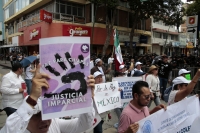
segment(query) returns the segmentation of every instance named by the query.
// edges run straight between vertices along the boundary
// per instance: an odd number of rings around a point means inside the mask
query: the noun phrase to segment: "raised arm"
[[[187,87],[184,88],[186,89],[181,90],[176,93],[175,100],[173,101],[177,102],[183,99],[190,94],[193,90],[200,77],[200,70],[199,68],[192,80],[187,86]]]
[[[134,67],[134,59],[131,59],[131,64],[128,70],[128,72],[132,71]]]

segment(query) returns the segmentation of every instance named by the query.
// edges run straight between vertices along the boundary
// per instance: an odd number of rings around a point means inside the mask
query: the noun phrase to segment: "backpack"
[[[163,97],[165,102],[168,102],[169,97],[170,93],[172,90],[172,86],[168,87],[164,92],[164,96]]]

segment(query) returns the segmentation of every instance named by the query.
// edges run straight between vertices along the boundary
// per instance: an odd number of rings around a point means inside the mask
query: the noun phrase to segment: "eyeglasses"
[[[145,99],[147,100],[151,98],[151,94],[147,95],[140,94],[141,97],[141,95],[144,96]]]

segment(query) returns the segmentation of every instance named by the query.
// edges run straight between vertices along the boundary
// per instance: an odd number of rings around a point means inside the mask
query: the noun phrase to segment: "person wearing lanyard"
[[[101,59],[97,58],[95,61],[95,66],[91,69],[91,73],[92,75],[97,71],[101,72],[103,76],[102,75],[103,81],[104,84],[106,81],[105,74],[108,74],[109,73],[111,69],[109,67],[106,71],[106,69],[103,65],[103,63]]]
[[[149,69],[148,74],[146,78],[146,82],[148,83],[152,96],[152,100],[153,98],[155,105],[156,103],[156,106],[160,104],[161,103],[160,100],[160,82],[158,76],[158,68],[154,65],[152,65]],[[149,106],[150,108],[152,101],[151,99]]]

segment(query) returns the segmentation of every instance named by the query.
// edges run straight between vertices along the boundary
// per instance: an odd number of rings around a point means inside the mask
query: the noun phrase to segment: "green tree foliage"
[[[89,0],[90,2],[95,4],[95,6],[97,9],[98,11],[98,6],[104,6],[106,11],[106,15],[105,13],[106,19],[106,34],[107,34],[105,42],[103,48],[102,59],[105,56],[106,52],[107,49],[110,43],[111,36],[113,35],[113,28],[116,16],[118,3],[120,1],[116,0]]]
[[[187,16],[197,15],[200,11],[200,7],[199,9],[200,5],[200,0],[196,0],[191,4],[189,5],[186,11]]]
[[[182,21],[180,22],[180,18],[182,20],[182,15],[179,13],[183,11],[183,10],[181,7],[180,9],[181,1],[177,0],[150,0],[143,2],[142,2],[139,0],[129,0],[130,9],[132,10],[132,28],[130,36],[130,43],[132,42],[134,33],[137,23],[141,21],[141,20],[145,20],[151,17],[154,17],[154,20],[158,21],[161,20],[167,25],[177,25],[181,23]],[[134,47],[130,46],[131,52],[132,55],[133,53],[133,48]]]

